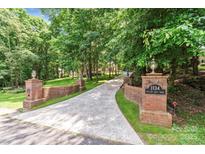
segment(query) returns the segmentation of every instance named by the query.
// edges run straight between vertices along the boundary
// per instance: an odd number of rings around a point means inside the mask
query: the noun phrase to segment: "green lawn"
[[[119,107],[124,115],[127,119],[134,129],[147,144],[205,144],[205,126],[204,128],[205,120],[205,115],[201,113],[202,114],[198,114],[191,116],[186,124],[182,125],[173,124],[173,127],[170,129],[156,126],[147,124],[144,124],[140,123],[139,118],[139,106],[132,102],[127,100],[124,96],[122,90],[119,90],[116,95],[116,99]],[[185,113],[180,113],[183,114],[187,114]]]
[[[0,92],[0,107],[11,108],[16,108],[14,109],[22,108],[23,103],[22,105],[22,103],[25,98],[25,93],[10,93],[8,92],[4,93]]]
[[[205,71],[205,65],[203,66],[199,66],[199,70],[201,71]]]
[[[71,79],[73,78],[65,77],[67,78],[62,78],[53,80],[45,81],[44,85],[45,87],[58,86],[65,86],[70,85],[76,82],[77,80],[77,78]]]
[[[22,108],[23,103],[22,103],[25,98],[25,92],[15,93],[11,91],[6,91],[8,92],[0,92],[0,107],[10,108],[19,109],[17,108]],[[67,77],[68,78],[64,78],[52,80],[46,81],[44,84],[45,87],[52,86],[65,86],[70,85],[76,82],[77,80],[77,78],[72,79]],[[93,88],[101,84],[110,79],[107,75],[105,76],[100,76],[98,82],[96,82],[96,78],[94,77],[95,78],[91,81],[86,81],[86,90],[82,91],[84,92]],[[64,96],[64,97],[53,99],[43,103],[40,105],[33,108],[34,109],[35,109],[47,106],[51,104],[53,104],[70,98],[80,94],[83,92],[78,92],[68,96]]]

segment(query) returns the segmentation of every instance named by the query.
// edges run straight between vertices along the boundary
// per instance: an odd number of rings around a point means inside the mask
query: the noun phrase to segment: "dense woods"
[[[202,49],[204,47],[205,35],[205,9],[41,9],[42,13],[49,16],[49,23],[45,22],[43,19],[29,15],[24,9],[0,9],[0,87],[12,86],[17,87],[24,84],[24,80],[30,78],[32,70],[36,70],[38,78],[43,80],[52,79],[65,76],[85,76],[92,81],[93,76],[98,77],[99,74],[108,73],[110,75],[117,74],[119,70],[127,70],[136,72],[136,82],[141,74],[149,70],[149,63],[154,57],[158,64],[158,69],[157,71],[170,74],[170,85],[174,81],[178,70],[182,74],[186,74],[191,70],[194,75],[198,75],[198,57],[204,53]]]

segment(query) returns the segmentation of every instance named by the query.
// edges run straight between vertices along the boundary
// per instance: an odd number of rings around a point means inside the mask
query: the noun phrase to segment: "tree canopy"
[[[41,9],[42,13],[49,16],[49,24],[39,17],[30,16],[24,9],[0,9],[0,87],[5,86],[18,86],[23,84],[25,80],[29,78],[32,70],[36,70],[38,78],[45,80],[75,73],[82,77],[84,74],[88,79],[92,80],[93,76],[107,71],[110,75],[120,70],[124,70],[135,71],[139,76],[146,71],[149,71],[149,63],[154,57],[159,65],[158,71],[171,74],[170,81],[175,80],[176,70],[178,67],[183,69],[185,74],[191,65],[193,69],[193,74],[197,75],[198,71],[198,57],[205,52],[200,49],[204,47],[205,33],[205,9]]]

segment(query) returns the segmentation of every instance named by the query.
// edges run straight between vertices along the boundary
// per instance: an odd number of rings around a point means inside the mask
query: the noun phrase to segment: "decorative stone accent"
[[[150,74],[147,76],[142,76],[142,103],[140,107],[140,120],[144,123],[154,124],[167,127],[171,127],[172,123],[172,116],[167,111],[167,80],[168,76],[163,76],[154,74]]]

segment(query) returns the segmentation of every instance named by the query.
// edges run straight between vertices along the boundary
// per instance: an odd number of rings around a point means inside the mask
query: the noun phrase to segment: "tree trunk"
[[[74,71],[72,69],[72,78],[74,78]]]
[[[189,59],[185,57],[188,57],[187,48],[188,47],[184,46],[181,48],[183,54],[185,58],[184,62],[185,61],[186,62],[182,65],[183,71],[184,69],[183,73],[184,75],[188,73],[189,63]]]
[[[59,70],[57,65],[56,70],[56,75],[58,79],[59,77]]]
[[[18,88],[19,86],[19,73],[17,71],[15,74],[15,88]]]
[[[105,69],[106,69],[103,65],[102,70],[102,75],[105,75]]]
[[[88,64],[88,79],[91,80],[92,80],[92,68],[91,55],[89,55]]]
[[[109,68],[108,66],[109,75],[109,79],[111,76],[111,62],[109,62]]]
[[[48,73],[49,75],[48,64],[48,53],[46,49],[46,53],[45,64],[45,79],[48,80],[48,75],[49,77]]]
[[[98,59],[96,62],[96,80],[98,83]]]
[[[112,64],[111,62],[110,65],[111,76],[112,78],[113,73]]]
[[[80,72],[80,76],[79,79],[82,80],[83,80],[84,67],[83,63],[81,66]]]
[[[18,78],[16,78],[15,83],[15,87],[18,88],[19,87]]]
[[[114,74],[114,64],[112,62],[112,77]]]
[[[171,65],[170,70],[171,68],[170,75],[170,85],[174,85],[174,81],[176,78],[176,68],[177,66],[176,62],[176,58],[173,58],[171,62]]]
[[[86,77],[88,80],[89,75],[88,74],[88,68],[86,63],[85,68]]]
[[[116,56],[115,56],[114,69],[115,75],[117,75],[117,67],[116,60],[117,62],[116,57]]]
[[[188,74],[189,66],[189,61],[187,59],[186,62],[182,65],[183,71],[184,69],[183,73],[184,75]]]
[[[119,71],[120,67],[119,69],[119,65],[118,64],[117,70],[118,76],[120,74]]]
[[[94,75],[95,77],[96,73],[96,60],[93,60],[93,68],[92,66]]]
[[[199,62],[198,58],[199,60],[198,56],[193,56],[191,62],[192,60],[192,62],[193,75],[198,75],[199,73],[198,68]]]

